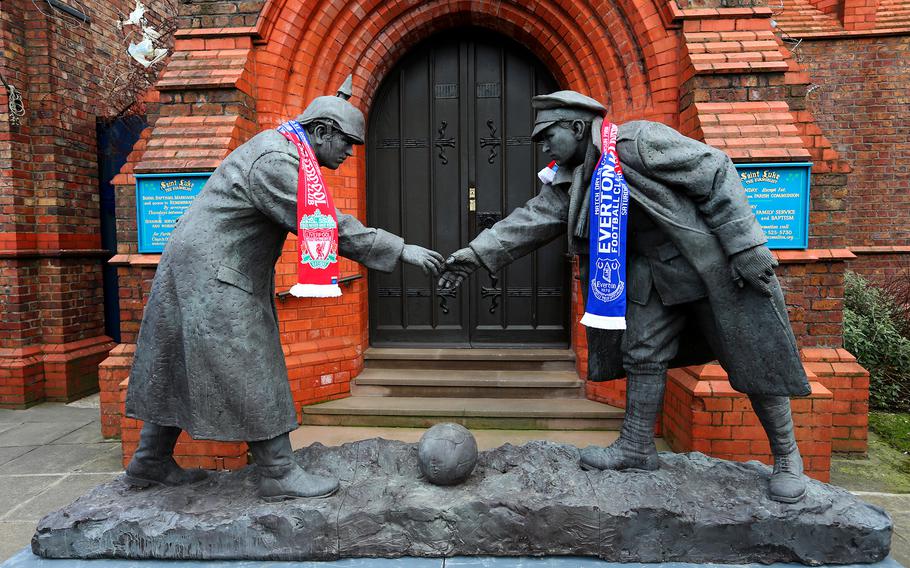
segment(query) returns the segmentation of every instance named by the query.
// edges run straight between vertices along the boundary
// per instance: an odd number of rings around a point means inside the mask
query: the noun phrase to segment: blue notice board
[[[736,164],[739,176],[755,215],[768,238],[768,247],[772,249],[806,249],[808,245],[809,196],[811,163],[768,163],[766,164]]]
[[[136,182],[136,192],[138,239],[139,253],[162,253],[178,218],[187,210],[212,173],[201,173],[159,174],[135,174]]]

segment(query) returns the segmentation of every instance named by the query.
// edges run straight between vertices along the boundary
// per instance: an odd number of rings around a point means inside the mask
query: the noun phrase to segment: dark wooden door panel
[[[402,235],[407,242],[433,248],[447,254],[466,245],[475,235],[532,197],[540,187],[535,174],[546,162],[530,138],[532,118],[531,96],[555,90],[555,82],[543,66],[519,46],[503,38],[482,31],[462,30],[423,43],[397,65],[381,86],[369,118],[367,159],[368,167],[368,221]],[[371,272],[369,297],[371,343],[375,345],[466,346],[568,345],[569,339],[569,266],[565,259],[565,239],[558,239],[494,275],[481,270],[455,294],[440,295],[433,280],[412,267],[405,266],[390,274]],[[470,211],[470,193],[473,189],[476,207]]]

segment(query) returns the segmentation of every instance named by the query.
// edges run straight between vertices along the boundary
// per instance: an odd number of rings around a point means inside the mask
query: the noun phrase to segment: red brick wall
[[[96,138],[96,118],[116,113],[112,91],[130,64],[123,37],[116,25],[119,16],[132,10],[134,3],[128,0],[81,2],[92,23],[85,24],[43,3],[7,2],[0,14],[0,72],[22,95],[25,111],[17,127],[8,119],[6,89],[0,95],[0,222],[0,346],[0,406],[24,406],[46,398],[69,400],[97,388],[97,364],[112,345],[104,336],[101,285],[100,216]]]
[[[799,348],[814,347],[837,348],[842,346],[844,286],[845,261],[854,257],[847,250],[832,249],[810,250],[804,251],[775,251],[780,263],[777,273],[784,291],[790,320]]]
[[[803,356],[807,370],[814,375],[817,380],[833,394],[830,408],[831,420],[831,439],[833,451],[855,453],[865,453],[867,449],[868,431],[869,372],[856,363],[856,358],[844,349],[816,349],[812,348],[803,350]]]
[[[732,389],[723,370],[717,365],[672,370],[669,375],[662,419],[664,437],[674,451],[698,451],[718,458],[739,461],[759,460],[767,464],[773,463],[767,436],[756,415],[747,396]],[[806,474],[821,481],[828,482],[832,447],[831,436],[831,415],[832,393],[820,383],[812,381],[812,394],[807,397],[792,400],[791,406],[797,442],[803,457]]]
[[[910,35],[890,37],[860,38],[849,37],[803,41],[799,49],[802,62],[816,87],[807,100],[817,122],[842,158],[853,166],[853,172],[847,175],[847,191],[837,197],[847,213],[843,223],[848,247],[910,247],[910,109],[906,94],[910,86]],[[893,272],[908,261],[899,258],[908,256],[909,248],[898,254],[862,254],[849,264],[851,268],[866,274]]]
[[[907,289],[907,284],[910,280],[910,246],[903,247],[851,247],[851,251],[858,257],[849,263],[849,269],[858,273],[886,288],[894,286],[899,287],[903,282],[903,289]],[[894,249],[890,253],[887,249]]]

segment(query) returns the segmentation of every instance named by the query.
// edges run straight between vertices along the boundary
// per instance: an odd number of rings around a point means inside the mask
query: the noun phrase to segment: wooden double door
[[[530,137],[534,115],[530,104],[532,96],[557,90],[556,83],[541,63],[522,47],[500,36],[477,30],[460,30],[432,38],[409,53],[383,81],[369,115],[367,150],[368,224],[400,234],[406,241],[448,254],[467,245],[477,234],[537,194],[540,185],[535,174],[547,161]],[[481,269],[455,293],[437,289],[435,279],[425,276],[419,269],[404,265],[389,275],[372,270],[369,279],[370,335],[373,346],[456,347],[566,347],[570,339],[570,264],[566,256],[566,239],[561,237],[494,274]]]

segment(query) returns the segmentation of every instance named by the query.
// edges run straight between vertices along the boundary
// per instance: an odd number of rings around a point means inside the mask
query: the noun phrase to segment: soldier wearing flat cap
[[[298,172],[301,159],[294,144],[278,131],[270,128],[237,148],[222,162],[176,226],[161,257],[139,333],[126,404],[126,415],[145,421],[138,448],[126,470],[126,481],[135,486],[188,484],[206,477],[203,471],[181,469],[173,459],[174,444],[183,429],[196,439],[247,442],[260,475],[259,494],[266,499],[324,496],[337,490],[337,480],[308,473],[294,461],[288,434],[298,426],[280,339],[275,304],[274,266],[289,232],[297,233]],[[320,167],[335,170],[352,154],[354,144],[364,144],[364,116],[346,100],[350,95],[350,77],[337,96],[317,97],[297,119]],[[437,274],[444,258],[439,253],[404,243],[400,237],[379,229],[365,227],[355,217],[337,212],[339,254],[380,271],[392,271],[400,260],[421,267],[427,273]]]
[[[629,193],[625,332],[588,328],[589,378],[598,382],[628,376],[626,413],[619,439],[608,447],[589,447],[581,452],[581,466],[590,469],[625,469],[654,470],[660,465],[652,434],[664,397],[667,368],[718,360],[728,373],[732,387],[749,397],[769,439],[775,463],[770,480],[770,497],[781,502],[796,502],[804,496],[806,486],[801,457],[795,441],[789,397],[808,395],[810,390],[789,322],[781,288],[773,270],[777,263],[765,244],[767,240],[752,212],[732,162],[723,152],[687,137],[658,122],[636,121],[619,125],[616,148]],[[566,232],[570,250],[578,255],[583,291],[588,294],[589,196],[592,174],[601,156],[601,129],[606,109],[597,101],[574,91],[561,91],[532,99],[537,112],[532,136],[559,166],[552,182],[542,185],[539,194],[449,257],[439,285],[454,288],[473,271],[482,267],[493,272]]]

